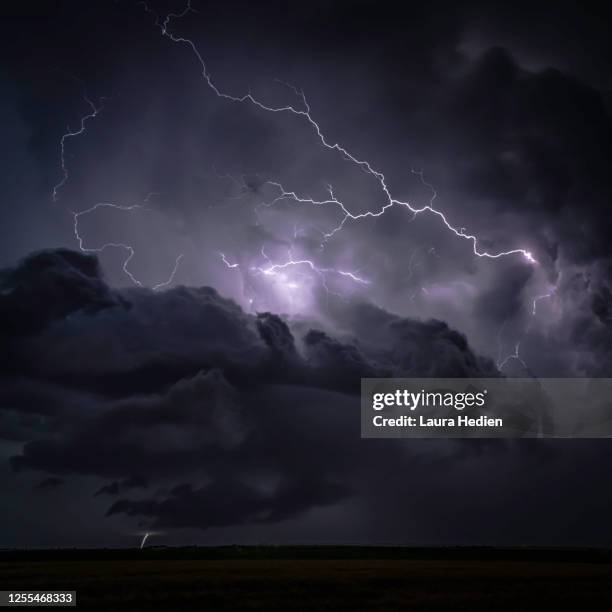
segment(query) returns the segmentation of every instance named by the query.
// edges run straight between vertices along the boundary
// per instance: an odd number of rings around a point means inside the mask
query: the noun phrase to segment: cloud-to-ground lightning
[[[493,252],[480,249],[478,236],[469,233],[463,228],[457,228],[450,223],[445,214],[432,205],[437,196],[434,188],[424,180],[422,172],[411,171],[420,176],[422,183],[432,191],[432,196],[428,204],[420,207],[413,206],[410,202],[401,200],[393,196],[387,184],[386,176],[380,171],[374,168],[369,161],[358,158],[338,143],[330,142],[318,123],[313,117],[309,103],[303,91],[293,86],[288,85],[301,101],[301,108],[292,105],[272,106],[265,104],[250,93],[238,96],[227,93],[217,87],[197,46],[191,39],[176,35],[168,28],[172,21],[183,17],[193,10],[189,0],[181,13],[169,13],[162,19],[152,11],[145,2],[141,2],[146,11],[156,16],[155,22],[162,34],[173,42],[183,44],[189,47],[200,65],[202,76],[208,86],[219,98],[238,103],[249,103],[266,112],[277,113],[290,113],[304,120],[310,125],[319,141],[326,149],[337,152],[371,176],[377,181],[384,195],[385,202],[379,210],[356,214],[350,212],[343,203],[333,195],[333,190],[329,188],[330,198],[322,200],[300,197],[295,191],[288,191],[279,183],[272,183],[281,191],[275,201],[289,198],[301,203],[316,204],[333,204],[339,207],[343,215],[339,225],[328,234],[329,237],[340,230],[348,220],[358,220],[370,217],[380,217],[393,206],[406,207],[414,216],[427,212],[439,217],[448,230],[458,237],[471,242],[474,254],[479,257],[495,259],[506,256],[519,255],[532,264],[537,262],[530,251],[522,248]]]

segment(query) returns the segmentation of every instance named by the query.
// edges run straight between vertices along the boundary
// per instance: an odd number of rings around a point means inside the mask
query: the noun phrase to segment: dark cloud
[[[305,537],[374,541],[406,539],[422,542],[512,542],[519,536],[533,542],[593,542],[598,524],[600,538],[611,538],[595,500],[602,499],[595,474],[586,483],[581,475],[607,459],[607,446],[569,443],[570,452],[540,441],[417,441],[361,440],[359,432],[359,378],[364,375],[461,376],[496,376],[492,363],[474,354],[463,336],[440,321],[420,322],[402,318],[367,303],[330,302],[328,316],[344,322],[338,337],[303,320],[282,319],[275,314],[249,315],[210,289],[173,288],[161,294],[145,290],[113,290],[95,275],[90,282],[112,298],[103,310],[81,303],[69,316],[48,321],[47,327],[12,340],[21,350],[22,363],[37,362],[41,352],[63,367],[25,370],[19,392],[2,398],[1,406],[8,407],[23,444],[10,463],[22,478],[31,472],[47,474],[49,483],[79,478],[89,482],[89,493],[101,501],[116,498],[104,506],[108,521],[121,517],[152,529],[198,529],[205,533],[224,528],[274,529],[297,520]],[[153,385],[125,384],[125,378],[153,355],[167,376]],[[342,522],[320,523],[316,513],[337,511],[360,524],[358,534],[344,534]],[[592,509],[591,519],[565,539],[557,532],[563,521],[576,520],[586,506]],[[110,351],[99,342],[104,336],[130,352],[111,351],[114,359],[87,361],[91,349]],[[75,254],[61,260],[66,267],[91,264],[89,256]],[[437,509],[451,507],[461,527],[440,528],[448,522]],[[76,293],[82,293],[82,278],[67,269],[62,277],[74,279]],[[67,354],[67,344],[76,353],[71,363],[57,356]],[[80,342],[73,345],[71,329],[78,329]],[[102,375],[110,390],[102,391],[97,377]],[[45,420],[32,421],[31,413],[45,414]],[[84,291],[97,304],[97,293]],[[7,278],[18,276],[18,266]],[[69,283],[64,287],[71,302]],[[577,486],[582,494],[574,501]],[[93,484],[101,477],[107,484]]]
[[[282,201],[269,208],[256,207],[278,194],[264,182],[277,179],[306,197],[323,197],[329,184],[353,212],[379,209],[385,200],[377,183],[339,156],[326,153],[304,121],[219,100],[201,84],[197,64],[187,48],[174,46],[153,27],[153,16],[136,3],[95,3],[99,27],[91,35],[88,12],[69,2],[53,9],[34,5],[13,12],[22,36],[7,45],[9,83],[20,86],[14,109],[31,133],[8,147],[13,152],[27,146],[45,169],[37,198],[46,200],[57,179],[60,130],[81,116],[83,78],[91,96],[109,95],[102,115],[89,125],[86,138],[70,140],[68,158],[73,171],[60,199],[62,232],[53,227],[41,245],[74,243],[72,216],[62,210],[85,210],[102,198],[125,204],[141,203],[149,192],[156,191],[147,213],[103,210],[80,218],[85,244],[95,247],[108,241],[134,244],[136,253],[128,266],[148,286],[162,280],[178,253],[185,253],[177,280],[191,286],[212,286],[249,310],[315,314],[309,295],[291,301],[285,289],[251,270],[266,263],[262,248],[276,261],[287,259],[287,248],[326,267],[359,269],[373,284],[362,294],[385,310],[422,319],[437,318],[466,334],[477,351],[497,359],[496,337],[503,324],[511,346],[530,326],[530,302],[556,282],[563,267],[578,265],[588,274],[610,256],[609,173],[612,140],[607,89],[576,51],[589,28],[601,34],[598,22],[571,3],[520,9],[533,20],[481,3],[375,6],[370,2],[314,2],[293,13],[276,1],[255,9],[251,3],[232,1],[217,7],[204,2],[189,18],[175,22],[176,30],[195,39],[221,88],[237,94],[250,89],[269,104],[297,103],[291,89],[279,85],[275,78],[294,83],[304,90],[325,134],[384,172],[391,192],[420,206],[433,194],[410,168],[424,169],[426,181],[437,189],[436,205],[454,224],[480,236],[479,246],[495,251],[523,247],[533,251],[541,265],[534,269],[521,260],[485,262],[474,259],[469,242],[453,238],[437,216],[422,215],[413,221],[405,209],[392,210],[379,219],[349,224],[321,249],[321,233],[339,222],[337,207],[310,207]],[[106,249],[102,255],[111,284],[126,283],[121,250]],[[532,47],[539,35],[551,40],[561,33],[574,42],[576,53]],[[7,191],[7,218],[16,221],[23,187]],[[21,225],[24,237],[49,222],[36,222],[30,205]],[[66,30],[88,53],[75,54],[63,44]],[[220,250],[240,264],[240,270],[227,270],[217,257]],[[151,364],[136,376],[149,380],[163,375]],[[557,325],[574,327],[574,312],[567,308]],[[44,14],[64,27],[50,29],[32,15]],[[30,62],[33,39],[46,61]],[[36,325],[25,308],[18,325]],[[115,48],[109,50],[107,33],[112,31]],[[340,284],[341,293],[354,290],[350,283]],[[91,64],[96,66],[95,84],[90,82]],[[529,364],[538,371],[535,349]],[[163,14],[163,2],[152,7]],[[531,62],[533,54],[547,58]]]
[[[51,490],[56,489],[64,484],[64,480],[60,478],[56,477],[48,477],[38,483],[35,488],[38,490]]]
[[[83,257],[75,251],[63,250],[41,252],[27,257],[18,268],[3,270],[0,279],[3,289],[2,310],[0,314],[3,318],[10,317],[11,325],[2,326],[4,334],[24,335],[42,330],[52,321],[66,317],[77,310],[94,312],[117,304],[117,298],[101,279],[101,274],[98,259]]]
[[[554,376],[609,376],[612,370],[609,168],[612,160],[607,9],[595,14],[572,2],[484,3],[310,2],[293,11],[284,2],[192,2],[199,11],[173,23],[177,32],[193,38],[220,88],[237,96],[250,91],[271,105],[302,103],[279,79],[303,89],[323,133],[384,173],[391,193],[420,207],[433,202],[452,225],[479,236],[478,247],[494,252],[524,247],[535,254],[536,266],[519,255],[497,259],[475,258],[471,243],[452,234],[437,215],[394,207],[381,216],[348,222],[328,240],[324,236],[342,220],[338,208],[282,200],[266,207],[279,193],[265,181],[279,181],[305,198],[328,198],[330,185],[352,213],[381,210],[385,195],[371,175],[321,146],[310,126],[300,118],[218,99],[202,81],[197,61],[187,47],[162,38],[140,3],[31,3],[7,8],[0,85],[5,131],[0,224],[5,229],[0,276],[0,435],[19,479],[41,473],[67,482],[56,493],[86,490],[87,503],[103,504],[110,524],[121,519],[170,527],[278,529],[319,537],[392,541],[457,542],[609,542],[610,532],[604,510],[610,500],[601,481],[610,457],[606,443],[401,442],[360,440],[357,425],[360,376],[498,376],[497,366],[520,345],[521,361],[510,359],[503,372]],[[48,200],[60,177],[60,138],[87,110],[83,89],[92,100],[107,95],[102,113],[65,149],[70,175],[55,205]],[[97,249],[107,242],[133,245],[134,255],[126,264],[126,247],[108,247],[96,258],[75,252],[74,213],[104,202],[143,204],[145,208],[99,209],[79,217],[80,246]],[[178,254],[184,255],[170,290],[147,290],[166,279]],[[306,265],[264,271],[291,258],[310,261],[329,272],[317,273]],[[356,273],[368,282],[356,283],[337,271]],[[167,3],[155,1],[151,6],[163,14]],[[134,287],[125,266],[144,287]],[[239,266],[226,267],[220,253]]]
[[[303,513],[305,509],[333,504],[347,494],[346,488],[338,483],[327,483],[323,477],[310,481],[293,480],[277,486],[272,493],[241,482],[235,482],[225,479],[195,490],[189,484],[174,487],[163,501],[148,500],[136,501],[121,500],[117,502],[108,510],[107,514],[124,513],[130,516],[145,516],[153,519],[152,527],[184,527],[207,528],[223,526],[235,526],[242,523],[279,522]]]
[[[24,388],[10,396],[24,404],[53,402],[39,411],[54,423],[51,433],[45,420],[32,424],[21,453],[11,458],[13,469],[116,479],[98,488],[94,495],[127,495],[134,487],[155,486],[162,492],[142,499],[121,498],[108,511],[148,517],[155,527],[209,527],[255,522],[278,522],[359,493],[347,483],[349,465],[355,466],[356,441],[341,433],[349,418],[358,423],[359,377],[386,373],[422,375],[488,374],[493,368],[472,353],[465,338],[441,322],[418,323],[374,310],[380,324],[369,332],[396,340],[384,350],[357,336],[357,344],[341,341],[318,329],[309,329],[300,340],[305,352],[299,353],[289,322],[269,313],[251,316],[210,289],[171,289],[163,293],[140,290],[119,291],[109,288],[102,280],[94,258],[79,253],[42,253],[31,257],[6,274],[1,304],[10,321],[15,302],[13,283],[27,272],[30,290],[42,296],[36,302],[44,311],[49,269],[36,261],[53,261],[54,274],[64,280],[61,295],[66,305],[46,314],[45,323],[13,335],[9,348],[20,352],[22,363],[37,364],[22,373],[32,391]],[[144,388],[137,382],[127,386],[124,381],[153,361],[167,376]],[[344,411],[342,418],[329,414],[347,393],[352,415]],[[78,408],[57,400],[62,393],[79,396]],[[30,410],[13,405],[17,420],[28,419]],[[370,307],[362,304],[351,313],[356,323]],[[337,458],[338,444],[345,448]],[[96,360],[87,359],[95,349]]]
[[[101,495],[117,496],[120,492],[124,492],[130,489],[146,489],[148,486],[148,479],[142,476],[131,476],[120,481],[114,481],[101,487],[94,493],[94,497]]]
[[[94,497],[101,495],[108,495],[115,496],[119,494],[119,483],[115,481],[109,484],[110,485],[105,485],[99,489],[94,493]]]
[[[517,316],[525,309],[530,308],[529,300],[525,298],[524,292],[533,271],[525,266],[508,266],[501,275],[494,277],[490,285],[482,291],[475,304],[474,315],[480,320],[497,324],[501,321],[505,321]]]

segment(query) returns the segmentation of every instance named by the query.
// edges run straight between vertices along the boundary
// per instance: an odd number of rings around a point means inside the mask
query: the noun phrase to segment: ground
[[[80,553],[76,551],[49,551],[42,553],[0,553],[0,590],[64,589],[77,591],[77,607],[86,609],[173,610],[191,609],[214,610],[331,610],[335,611],[412,609],[417,610],[451,610],[609,609],[612,604],[612,560],[607,553],[532,551],[500,551],[469,552],[454,550],[433,552],[425,550],[403,553],[393,549],[333,549],[333,554],[316,554],[317,549],[304,549],[301,554],[294,549],[245,549],[234,547],[218,554],[196,549],[169,549],[142,551],[111,551]]]

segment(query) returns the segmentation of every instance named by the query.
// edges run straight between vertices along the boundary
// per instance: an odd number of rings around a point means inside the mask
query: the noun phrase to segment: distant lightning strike
[[[143,536],[140,546],[141,551],[144,547],[146,542],[150,536],[150,533],[145,533]]]
[[[427,212],[439,217],[448,230],[458,237],[471,242],[474,254],[479,257],[493,259],[514,255],[520,255],[531,264],[537,263],[531,252],[521,248],[506,251],[492,252],[479,249],[477,236],[466,232],[464,228],[457,228],[450,223],[444,213],[433,207],[433,202],[437,196],[435,189],[423,179],[423,172],[411,171],[420,176],[422,183],[433,192],[429,204],[421,207],[414,207],[408,202],[395,198],[390,192],[385,175],[373,167],[369,161],[359,159],[338,143],[331,143],[323,133],[320,126],[312,115],[310,106],[303,91],[291,85],[288,85],[302,102],[302,108],[297,108],[291,105],[277,106],[268,106],[249,93],[239,96],[235,96],[222,91],[215,84],[203,58],[193,40],[176,35],[169,30],[170,21],[183,17],[193,10],[189,0],[184,10],[179,13],[169,13],[162,21],[156,14],[156,23],[162,34],[173,42],[183,44],[190,48],[200,65],[202,76],[209,88],[220,98],[239,103],[250,103],[264,111],[274,113],[290,113],[305,120],[313,129],[318,139],[325,148],[337,152],[371,176],[377,181],[384,194],[386,201],[379,210],[356,214],[351,213],[342,202],[335,197],[330,187],[330,199],[318,201],[311,198],[302,198],[292,191],[285,190],[280,183],[271,183],[279,189],[280,194],[275,201],[283,199],[292,199],[297,202],[316,205],[333,204],[339,207],[343,215],[339,225],[325,236],[329,238],[342,229],[347,220],[359,220],[370,217],[381,217],[390,207],[399,206],[407,208],[414,216]],[[146,11],[155,14],[145,2],[141,2]]]
[[[156,531],[149,531],[147,532],[141,531],[129,535],[134,535],[140,537],[139,549],[143,549],[151,537],[164,535],[164,532]]]

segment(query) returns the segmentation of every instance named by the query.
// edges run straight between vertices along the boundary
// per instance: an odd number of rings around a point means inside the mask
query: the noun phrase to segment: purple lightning
[[[383,201],[378,209],[356,214],[351,212],[345,203],[337,197],[331,185],[327,187],[328,196],[322,199],[305,196],[286,188],[278,181],[264,182],[278,192],[271,201],[263,202],[259,206],[271,207],[284,200],[292,201],[297,204],[334,207],[341,213],[338,223],[330,229],[321,232],[324,242],[331,239],[350,222],[380,217],[393,207],[407,208],[411,215],[411,220],[424,213],[437,217],[450,233],[470,243],[475,257],[494,259],[510,256],[520,256],[530,264],[534,265],[538,263],[530,251],[523,248],[517,248],[505,251],[493,251],[482,248],[478,236],[469,232],[463,227],[456,227],[449,221],[445,213],[434,206],[438,195],[434,187],[425,180],[423,171],[410,170],[431,193],[428,203],[422,206],[416,206],[393,195],[389,188],[385,174],[374,167],[371,163],[351,153],[339,143],[329,140],[313,116],[310,105],[303,91],[287,83],[282,83],[291,90],[299,100],[299,105],[271,106],[262,102],[250,93],[238,96],[223,91],[217,87],[198,48],[192,40],[175,34],[169,29],[172,22],[185,16],[193,10],[189,0],[183,11],[176,13],[168,13],[163,19],[154,13],[145,2],[141,2],[146,12],[155,15],[155,23],[162,35],[174,43],[188,46],[201,67],[201,75],[207,85],[217,97],[236,103],[251,104],[264,112],[290,114],[307,123],[323,147],[340,155],[375,180],[383,194]],[[369,285],[370,281],[351,271],[333,268],[319,267],[312,259],[294,259],[290,249],[288,260],[274,263],[261,250],[269,265],[259,267],[251,265],[248,270],[267,277],[285,278],[283,272],[289,269],[307,269],[319,276],[325,289],[329,291],[326,282],[328,276],[335,275],[360,285]],[[79,218],[99,208],[107,207],[129,212],[143,205],[126,206],[102,201],[88,209],[73,213],[74,233],[80,249],[85,252],[101,252],[110,247],[123,249],[127,254],[122,267],[124,272],[136,286],[143,287],[142,282],[137,279],[129,269],[129,264],[135,255],[134,247],[121,242],[108,242],[99,247],[87,247],[79,231]],[[73,131],[69,128],[60,140],[62,179],[53,189],[52,200],[57,201],[59,192],[69,178],[65,153],[67,140],[85,133],[87,122],[96,117],[102,109],[101,100],[97,106],[85,96],[91,111],[81,118],[79,129]],[[154,291],[172,284],[183,255],[177,257],[169,279],[152,287]],[[224,253],[219,252],[220,259],[229,270],[242,267],[239,263],[229,261]],[[523,361],[519,356],[520,340],[516,344],[514,354],[500,362],[502,368],[511,357]],[[535,316],[538,301],[553,295],[547,294],[533,298],[533,316]],[[243,180],[239,182],[229,175],[219,175],[234,181],[244,191],[248,190]],[[299,287],[292,278],[284,285],[291,289]],[[412,257],[409,267],[412,276]],[[294,234],[296,239],[298,231],[296,226]]]
[[[288,261],[278,264],[273,264],[266,268],[255,268],[268,276],[277,274],[278,271],[286,269],[293,266],[306,266],[318,274],[335,274],[350,279],[355,282],[366,285],[370,284],[370,281],[359,277],[354,272],[340,270],[333,268],[319,268],[310,260],[294,260],[291,256]]]
[[[369,285],[370,281],[361,277],[355,272],[333,268],[325,268],[317,266],[311,259],[294,259],[290,248],[289,253],[289,258],[281,263],[274,263],[266,253],[263,246],[260,253],[267,263],[263,266],[249,266],[248,270],[253,273],[262,275],[266,277],[273,277],[281,282],[282,286],[287,289],[292,290],[300,289],[302,285],[293,278],[288,278],[282,273],[286,270],[294,268],[306,268],[315,273],[321,280],[323,287],[328,294],[339,295],[331,290],[327,283],[327,276],[333,275],[348,279],[353,282],[362,285]],[[229,269],[238,269],[242,266],[237,262],[231,262],[222,251],[217,253],[225,266]]]
[[[183,17],[193,10],[189,0],[181,13],[169,13],[162,19],[151,10],[146,3],[142,2],[146,11],[155,15],[155,24],[160,30],[162,35],[174,42],[189,47],[201,67],[201,74],[207,85],[217,97],[236,103],[249,103],[263,111],[273,113],[289,113],[307,122],[322,145],[327,149],[338,153],[346,160],[355,165],[375,179],[384,195],[384,201],[378,210],[371,210],[357,214],[351,212],[342,200],[337,197],[331,185],[327,187],[328,197],[321,199],[300,195],[295,191],[285,188],[279,181],[266,181],[266,184],[277,190],[278,194],[269,202],[262,202],[260,206],[271,207],[283,200],[314,206],[335,206],[340,212],[340,219],[336,226],[322,233],[324,243],[344,228],[347,222],[380,217],[393,207],[405,207],[411,214],[411,220],[424,213],[435,215],[452,234],[471,243],[473,254],[480,258],[496,259],[516,255],[523,257],[528,263],[534,265],[538,263],[531,252],[523,248],[517,248],[504,251],[492,251],[480,248],[478,236],[467,231],[465,227],[455,227],[441,210],[433,206],[438,194],[434,187],[425,180],[423,171],[410,170],[418,176],[422,185],[430,191],[431,196],[427,205],[415,206],[394,196],[389,189],[386,176],[369,162],[354,155],[337,142],[331,142],[323,132],[319,124],[313,117],[309,103],[303,91],[292,85],[285,83],[301,101],[299,108],[290,104],[282,106],[269,106],[249,93],[237,96],[220,90],[214,82],[205,62],[195,43],[190,39],[174,34],[169,28],[172,21]],[[356,282],[364,284],[370,283],[353,273],[332,269],[320,268],[311,260],[295,260],[291,255],[287,261],[253,269],[267,276],[274,276],[278,272],[294,266],[306,266],[321,276],[325,287],[325,274],[332,273],[347,277]],[[521,339],[516,342],[514,353],[498,363],[501,370],[510,359],[515,359],[525,365],[519,354]],[[222,262],[230,269],[238,269],[239,263],[232,263],[221,253]],[[532,310],[535,317],[538,301],[553,294],[547,294],[534,297]],[[254,212],[259,219],[257,206]]]

